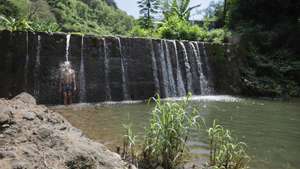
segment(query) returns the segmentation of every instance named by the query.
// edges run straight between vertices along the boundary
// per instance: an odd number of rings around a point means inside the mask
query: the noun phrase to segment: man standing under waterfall
[[[72,67],[69,61],[65,61],[63,65],[61,67],[60,78],[60,82],[59,89],[61,94],[63,91],[64,100],[64,104],[67,105],[72,104],[72,97],[73,93],[76,89],[75,72],[72,68]]]

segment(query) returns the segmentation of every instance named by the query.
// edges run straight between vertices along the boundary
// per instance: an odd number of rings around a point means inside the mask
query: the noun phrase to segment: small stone
[[[12,116],[10,111],[5,111],[1,113],[0,114],[0,125],[9,124],[11,122]]]
[[[40,138],[44,139],[48,137],[52,134],[52,131],[50,129],[42,127],[43,128],[38,129],[36,133],[37,133],[37,136],[38,134]]]
[[[36,116],[36,114],[32,112],[27,112],[23,114],[23,119],[30,120],[34,120],[34,119]]]

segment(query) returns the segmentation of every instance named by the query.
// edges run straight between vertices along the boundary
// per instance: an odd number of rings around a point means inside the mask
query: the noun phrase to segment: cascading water
[[[86,81],[85,76],[84,59],[84,51],[83,53],[84,47],[84,36],[82,36],[81,43],[81,56],[79,78],[80,83],[79,100],[81,103],[84,102],[86,102]]]
[[[186,95],[186,91],[184,85],[182,76],[180,67],[179,63],[178,54],[176,42],[174,39],[173,43],[175,51],[176,67],[176,71],[177,69],[176,73],[177,91],[178,96],[184,96]]]
[[[104,65],[105,81],[105,88],[106,88],[105,92],[106,96],[106,100],[109,100],[107,101],[111,100],[111,90],[109,80],[109,59],[107,53],[107,46],[105,38],[102,38],[103,42],[104,56]]]
[[[69,34],[68,34],[66,36],[66,46],[65,59],[67,61],[69,61],[69,49],[70,39],[71,35]]]
[[[41,37],[39,34],[37,38],[38,39],[37,43],[36,54],[34,73],[34,94],[35,98],[38,98],[39,94],[40,87],[39,80],[40,64],[40,60],[41,44]]]
[[[189,92],[193,92],[192,81],[193,79],[192,78],[191,67],[189,63],[187,52],[186,48],[183,42],[179,42],[181,46],[184,53],[184,62],[186,74],[186,75],[187,91]]]
[[[123,94],[123,98],[124,100],[128,100],[130,99],[128,91],[127,71],[127,64],[126,59],[123,54],[122,49],[121,39],[118,36],[117,41],[118,39],[119,50],[121,58],[121,63],[122,79],[122,84]]]
[[[156,61],[154,49],[152,40],[149,40],[151,48],[152,65],[153,73],[155,88],[155,92],[158,94],[160,94],[160,89],[158,73],[157,63]]]
[[[204,44],[202,41],[201,45],[203,52],[204,57],[203,61],[204,59],[204,64],[202,64],[202,70],[205,69],[206,69],[207,73],[204,77],[206,81],[206,87],[204,91],[203,95],[209,95],[213,93],[213,89],[209,86],[210,82],[209,83],[209,78],[211,75],[210,71],[211,71],[209,66],[207,52],[206,54],[206,49]],[[199,44],[200,43],[196,42],[195,41],[196,47],[201,61],[201,55],[200,51]]]
[[[192,48],[193,52],[197,65],[197,71],[199,78],[200,84],[201,94],[204,95],[208,94],[208,83],[206,78],[203,73],[203,65],[201,61],[201,56],[199,52],[197,50],[195,46],[194,42],[189,42],[190,47]]]
[[[159,51],[159,61],[161,65],[162,79],[163,91],[164,97],[168,97],[170,96],[168,88],[169,84],[167,69],[167,67],[165,57],[164,45],[163,41],[161,41]]]
[[[165,47],[166,51],[165,49],[166,65],[166,67],[168,75],[168,79],[169,83],[168,82],[169,97],[173,97],[178,95],[177,94],[175,84],[173,73],[172,63],[171,62],[170,53],[167,41],[165,40],[163,40]]]

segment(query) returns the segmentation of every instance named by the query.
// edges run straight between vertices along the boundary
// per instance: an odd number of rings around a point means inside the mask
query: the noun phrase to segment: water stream
[[[180,44],[184,53],[184,56],[183,56],[186,75],[186,79],[187,89],[188,92],[193,92],[192,81],[193,80],[192,77],[191,68],[189,63],[187,51],[185,46],[183,42],[180,42]]]
[[[185,86],[184,86],[181,70],[178,56],[178,52],[176,42],[174,39],[173,44],[175,51],[176,67],[176,75],[177,79],[176,80],[177,84],[176,82],[177,88],[177,96],[185,96],[186,94]]]
[[[82,36],[81,41],[81,49],[80,66],[79,79],[80,85],[79,98],[79,102],[81,103],[86,102],[86,82],[85,73],[84,56],[84,36]]]
[[[65,60],[68,61],[69,61],[69,50],[70,40],[71,34],[67,34],[66,37],[66,42],[65,55]]]
[[[123,100],[130,100],[130,97],[128,91],[128,81],[127,68],[127,64],[125,56],[124,57],[122,47],[121,40],[119,37],[117,38],[118,42],[121,61],[121,66],[122,78],[122,82],[123,96]]]
[[[105,38],[102,38],[103,42],[104,60],[104,65],[105,81],[105,88],[106,88],[105,92],[106,96],[106,100],[110,101],[111,99],[111,91],[109,79],[109,58],[107,52],[107,46]]]

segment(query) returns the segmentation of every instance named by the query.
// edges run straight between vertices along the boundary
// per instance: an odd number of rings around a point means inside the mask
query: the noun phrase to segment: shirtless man
[[[76,89],[75,72],[72,68],[72,67],[69,61],[66,61],[61,67],[60,83],[59,88],[61,94],[63,91],[64,99],[64,103],[65,105],[72,104],[72,94]]]

